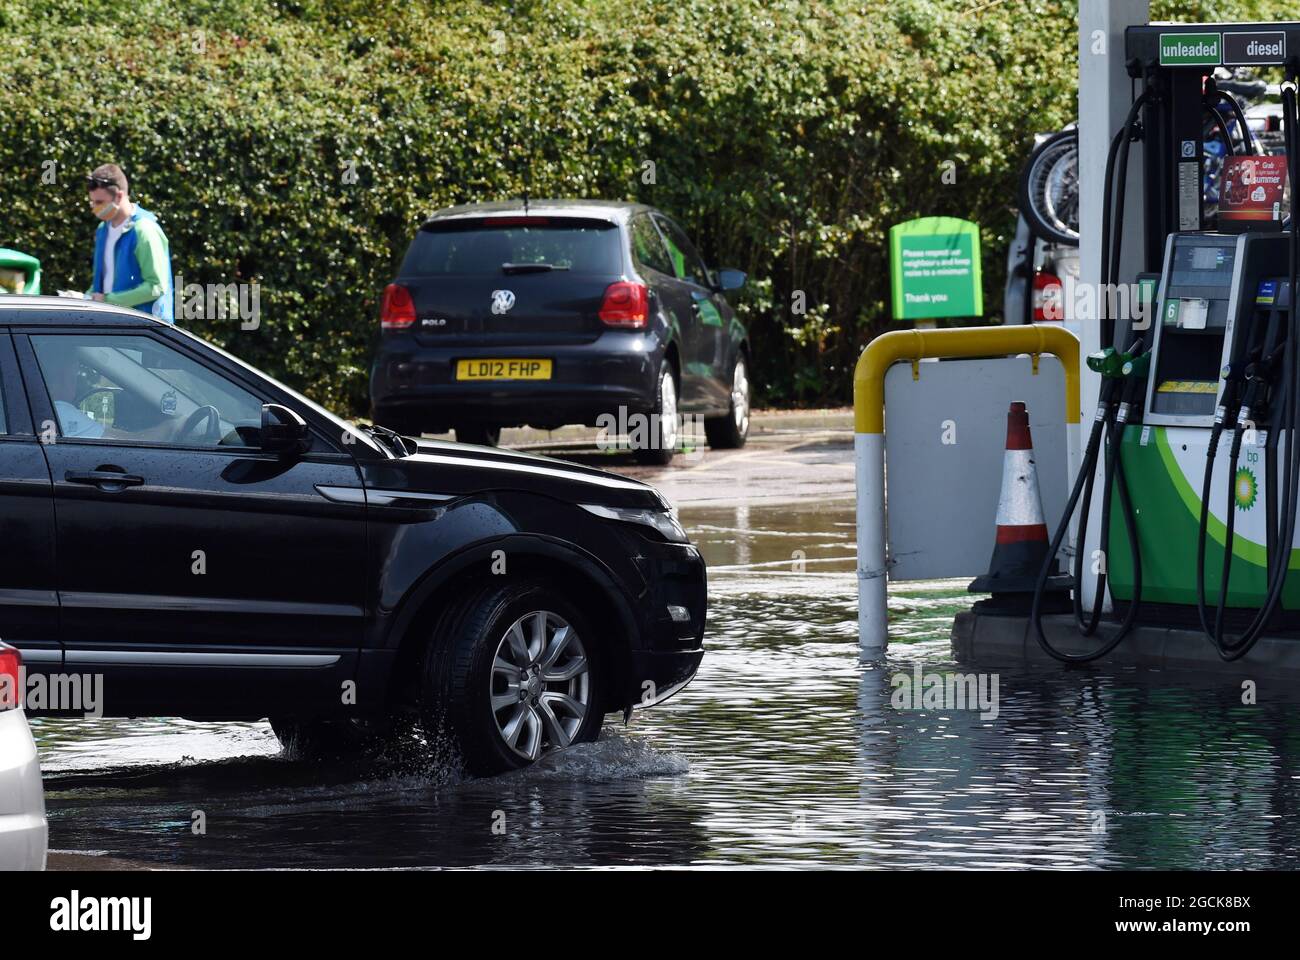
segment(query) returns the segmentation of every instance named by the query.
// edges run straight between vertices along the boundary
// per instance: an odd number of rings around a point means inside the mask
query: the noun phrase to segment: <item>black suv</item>
[[[746,276],[738,270],[709,270],[681,228],[661,212],[639,204],[582,201],[472,204],[436,212],[421,226],[382,302],[380,343],[369,383],[374,420],[402,433],[454,431],[460,441],[495,444],[502,426],[528,425],[549,430],[568,423],[611,427],[611,434],[627,434],[641,461],[667,464],[678,443],[679,416],[702,417],[710,446],[739,448],[747,438],[751,395],[748,334],[722,293],[742,287]]]
[[[270,719],[278,735],[304,753],[338,752],[401,728],[449,736],[469,770],[489,773],[527,764],[549,749],[596,737],[605,713],[660,702],[690,681],[701,659],[706,597],[704,563],[661,497],[651,486],[596,470],[533,456],[450,443],[415,442],[379,428],[357,429],[222,350],[137,311],[47,297],[0,297],[0,628],[33,673],[103,674],[106,715]]]

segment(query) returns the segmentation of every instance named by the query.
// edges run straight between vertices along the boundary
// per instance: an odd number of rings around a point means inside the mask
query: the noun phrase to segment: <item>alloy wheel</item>
[[[735,366],[731,396],[735,421],[738,433],[743,438],[747,433],[750,415],[750,386],[747,375],[747,370],[743,359],[738,359]]]
[[[668,450],[675,450],[677,446],[679,428],[675,379],[670,371],[665,370],[661,378],[660,391],[660,418],[658,432],[661,449]]]
[[[568,746],[577,735],[591,706],[590,664],[580,637],[571,625],[555,612],[540,610],[527,613],[513,623],[500,640],[493,660],[491,676],[491,708],[499,735],[510,750],[526,760],[535,761],[546,751]]]

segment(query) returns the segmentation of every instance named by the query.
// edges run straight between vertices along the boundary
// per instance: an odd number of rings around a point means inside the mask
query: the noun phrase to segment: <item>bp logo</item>
[[[1257,496],[1257,483],[1256,478],[1251,470],[1247,468],[1241,468],[1236,473],[1234,483],[1234,499],[1238,510],[1250,510],[1256,502]]]

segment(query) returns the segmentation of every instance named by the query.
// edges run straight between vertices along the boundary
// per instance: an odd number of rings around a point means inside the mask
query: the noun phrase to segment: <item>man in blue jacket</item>
[[[96,168],[87,178],[87,188],[92,213],[102,221],[96,231],[92,284],[86,295],[96,300],[137,309],[168,322],[174,322],[174,303],[169,244],[154,214],[131,202],[126,177],[118,165],[106,164]]]

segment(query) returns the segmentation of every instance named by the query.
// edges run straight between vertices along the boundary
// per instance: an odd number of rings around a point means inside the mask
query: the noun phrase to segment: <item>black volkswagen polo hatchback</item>
[[[689,682],[701,660],[706,596],[704,564],[659,493],[645,484],[561,461],[454,443],[416,442],[380,428],[357,429],[215,346],[136,311],[55,298],[1,296],[0,318],[0,625],[33,674],[102,675],[104,715],[269,719],[280,738],[302,754],[338,753],[402,731],[450,742],[468,770],[485,774],[525,765],[549,750],[596,738],[605,714],[660,702]]]
[[[751,392],[748,334],[723,295],[745,283],[740,270],[709,270],[682,229],[664,213],[638,204],[585,201],[471,204],[435,212],[420,228],[381,304],[381,334],[370,383],[374,420],[402,433],[455,431],[458,441],[495,445],[502,427],[528,425],[548,430],[565,424],[603,425],[628,436],[642,462],[667,464],[677,447],[681,415],[702,418],[710,446],[728,448],[743,446],[748,433]]]

